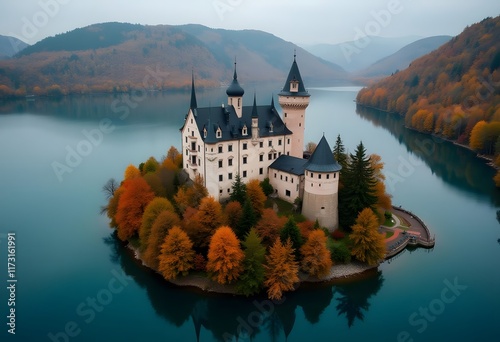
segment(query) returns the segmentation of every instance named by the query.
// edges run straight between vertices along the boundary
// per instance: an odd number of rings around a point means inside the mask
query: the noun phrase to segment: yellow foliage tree
[[[139,230],[139,236],[142,249],[145,249],[150,235],[152,225],[159,215],[162,212],[166,210],[174,212],[173,206],[168,199],[161,197],[155,197],[146,207],[142,219],[141,226]]]
[[[292,243],[289,238],[284,245],[279,238],[277,238],[269,251],[269,253],[266,257],[266,263],[265,267],[266,271],[265,280],[264,284],[267,289],[267,294],[270,299],[278,300],[282,298],[283,292],[293,290],[295,285],[299,280],[298,274],[299,270],[298,262],[295,259],[295,252],[292,247]]]
[[[124,173],[124,180],[126,180],[134,178],[139,177],[141,174],[138,168],[135,166],[131,164],[129,165],[128,165]]]
[[[173,226],[168,232],[161,247],[161,253],[159,257],[159,271],[167,280],[176,278],[178,274],[187,275],[189,270],[193,268],[194,252],[192,243],[187,234],[177,226]]]
[[[251,203],[255,213],[260,217],[264,208],[266,197],[260,185],[259,180],[255,179],[251,179],[246,185],[246,193]]]
[[[352,243],[352,247],[351,254],[360,261],[368,263],[370,265],[375,265],[384,258],[386,252],[385,243],[385,236],[378,232],[379,223],[377,217],[370,208],[364,208],[359,214],[354,225],[351,227],[352,231],[350,235],[350,239]]]
[[[302,256],[301,267],[303,271],[314,277],[322,277],[329,274],[332,265],[331,254],[327,247],[327,237],[323,231],[318,229],[309,233],[309,236],[305,244],[300,249]]]
[[[215,232],[211,239],[208,254],[207,270],[211,275],[212,279],[221,284],[230,283],[238,279],[243,270],[244,253],[240,246],[240,242],[232,229],[227,226],[220,226]]]

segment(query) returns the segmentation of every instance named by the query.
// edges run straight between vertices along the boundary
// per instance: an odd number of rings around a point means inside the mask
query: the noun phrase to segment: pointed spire
[[[252,118],[258,118],[258,114],[256,102],[256,93],[254,92],[253,106],[252,111]]]
[[[274,94],[272,94],[271,103],[271,108],[275,108],[274,99]]]
[[[233,80],[230,86],[226,89],[226,94],[231,97],[232,96],[240,97],[244,95],[244,91],[243,89],[239,84],[237,78],[236,58],[235,57]]]
[[[310,96],[306,90],[296,60],[296,51],[294,51],[294,59],[287,78],[284,85],[282,90],[279,95],[283,95],[287,96],[291,95],[296,96],[301,96],[308,97]],[[292,95],[291,91],[291,85],[292,81],[296,86],[296,92],[295,90]]]
[[[236,59],[236,55],[235,57],[234,66],[234,70],[233,79],[236,80],[237,80],[237,73],[236,68],[237,64]]]
[[[195,91],[194,78],[194,71],[192,71],[192,83],[191,94],[190,109],[196,109],[197,107],[197,103]]]

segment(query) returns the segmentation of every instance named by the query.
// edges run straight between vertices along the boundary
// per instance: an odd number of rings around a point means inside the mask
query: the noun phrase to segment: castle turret
[[[257,107],[256,102],[256,96],[254,93],[254,98],[251,117],[252,123],[251,127],[252,131],[252,140],[255,144],[259,138],[259,125],[258,120],[259,120]]]
[[[291,145],[290,155],[295,157],[302,158],[305,145],[304,139],[305,121],[305,112],[310,100],[310,95],[305,89],[296,60],[296,56],[294,54],[294,59],[286,81],[282,90],[279,94],[279,103],[283,110],[283,120],[289,130],[290,129],[293,133]]]
[[[313,221],[317,219],[320,225],[332,231],[338,227],[338,194],[339,174],[341,167],[334,158],[332,151],[325,137],[323,136],[310,158],[304,166],[305,171],[304,190],[304,194],[302,208],[302,214],[308,219]]]
[[[237,79],[236,62],[234,64],[234,71],[233,80],[229,87],[227,88],[226,93],[228,96],[228,105],[234,106],[237,116],[241,119],[242,113],[242,106],[243,108],[242,98],[244,94],[244,90],[239,84]]]

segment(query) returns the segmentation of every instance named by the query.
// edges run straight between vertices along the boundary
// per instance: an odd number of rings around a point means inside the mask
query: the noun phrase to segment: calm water
[[[17,245],[16,338],[20,341],[60,341],[197,341],[228,341],[239,332],[241,341],[247,341],[249,333],[254,341],[399,341],[444,341],[498,340],[498,324],[500,317],[500,226],[496,218],[500,197],[492,182],[493,171],[468,151],[405,129],[400,118],[372,111],[356,111],[354,100],[358,88],[311,88],[312,96],[306,122],[306,140],[318,142],[323,132],[332,146],[339,132],[350,152],[361,139],[369,151],[382,156],[393,202],[419,214],[436,235],[437,243],[433,250],[418,249],[404,252],[362,281],[310,288],[287,294],[284,302],[272,303],[262,298],[245,299],[231,296],[206,295],[170,285],[138,264],[129,251],[113,238],[105,217],[98,214],[100,205],[105,203],[100,187],[111,177],[121,180],[123,171],[129,163],[138,164],[152,155],[159,158],[173,145],[180,146],[179,130],[189,101],[188,93],[157,94],[144,99],[132,99],[127,106],[121,97],[108,96],[0,104],[0,287],[1,339],[12,338],[7,332],[6,232],[15,232]],[[201,106],[224,101],[224,88],[199,93],[198,102]],[[258,103],[269,103],[272,89],[258,89]],[[53,168],[54,162],[67,165],[66,158],[71,163],[58,178]],[[106,128],[105,133],[95,133],[100,124]],[[84,156],[67,156],[79,149]],[[245,101],[252,102],[249,89]],[[88,142],[85,132],[94,138]]]

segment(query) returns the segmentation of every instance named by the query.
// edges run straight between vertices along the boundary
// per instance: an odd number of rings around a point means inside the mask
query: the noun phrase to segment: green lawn
[[[393,236],[394,234],[394,232],[392,231],[388,231],[386,232],[386,236],[385,238],[387,239]]]
[[[385,226],[389,227],[393,227],[395,225],[395,221],[392,217],[387,219],[386,219],[384,223],[382,224]]]

